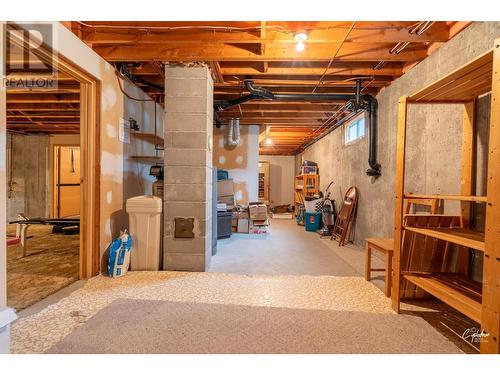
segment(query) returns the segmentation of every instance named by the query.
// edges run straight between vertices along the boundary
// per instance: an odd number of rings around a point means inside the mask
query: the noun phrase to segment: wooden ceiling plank
[[[153,60],[165,62],[232,61],[329,61],[334,45],[321,45],[314,48],[307,48],[300,53],[296,51],[294,46],[270,44],[266,44],[266,53],[262,55],[226,44],[205,46],[197,45],[188,47],[184,45],[162,44],[156,45],[139,45],[125,46],[121,45],[105,46],[97,46],[93,49],[106,60],[123,62],[132,61],[148,61]],[[424,59],[427,54],[426,48],[414,49],[407,49],[399,54],[389,54],[390,45],[378,44],[345,43],[337,56],[336,60],[345,61],[415,61]]]
[[[134,44],[183,43],[260,43],[264,46],[267,42],[294,44],[294,32],[285,32],[268,28],[261,31],[260,35],[243,31],[236,31],[226,32],[195,29],[196,30],[173,31],[122,29],[108,29],[97,30],[83,27],[82,39],[93,46],[105,44]],[[407,27],[402,26],[392,27],[385,27],[381,24],[378,28],[357,26],[350,35],[346,42],[371,43],[383,42],[387,43],[408,42],[414,43],[441,42],[448,40],[450,31],[446,24],[438,22],[422,35],[410,34]],[[308,36],[307,44],[339,43],[345,35],[345,27],[332,27],[328,29],[320,29],[324,26],[319,22],[315,29],[306,29]],[[266,21],[262,21],[261,26],[266,25]],[[272,27],[272,23],[268,25]]]

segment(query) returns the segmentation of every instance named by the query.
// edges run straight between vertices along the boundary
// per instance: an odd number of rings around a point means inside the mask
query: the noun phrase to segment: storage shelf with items
[[[144,140],[155,145],[162,145],[162,147],[164,143],[164,139],[158,135],[151,133],[135,132],[131,132],[132,136],[138,139]]]
[[[139,162],[149,164],[156,164],[163,163],[164,159],[163,157],[159,156],[130,156],[130,159]]]
[[[493,49],[484,54],[412,95],[403,97],[399,101],[396,168],[396,192],[394,246],[393,307],[399,313],[401,298],[417,298],[432,295],[481,325],[481,329],[488,339],[481,341],[481,353],[500,353],[500,333],[499,322],[500,288],[498,284],[500,277],[500,194],[500,179],[498,171],[500,164],[500,138],[498,129],[500,125],[500,39],[496,39]],[[405,193],[405,157],[407,138],[407,124],[408,106],[419,104],[461,104],[463,109],[461,177],[460,195],[424,194]],[[491,102],[490,133],[488,149],[487,196],[473,196],[475,155],[475,129],[474,114],[475,98],[489,92],[492,96]],[[409,215],[404,212],[404,199],[419,200],[437,199],[460,202],[460,215]],[[469,258],[471,251],[479,251],[484,254],[482,282],[475,281],[470,277]],[[486,204],[485,233],[471,227],[472,203]]]
[[[265,202],[266,204],[270,204],[270,165],[269,161],[259,161],[259,165],[258,188],[258,197],[259,201]]]
[[[296,217],[298,213],[298,207],[300,204],[304,205],[305,197],[312,196],[319,194],[319,186],[320,176],[317,174],[304,174],[295,176],[294,185],[294,213]]]

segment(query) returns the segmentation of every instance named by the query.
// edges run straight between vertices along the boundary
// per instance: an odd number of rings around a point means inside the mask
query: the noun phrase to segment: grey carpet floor
[[[420,318],[409,316],[349,311],[315,310],[250,306],[126,299],[119,299],[109,305],[48,350],[48,353],[460,353],[457,348]]]
[[[217,245],[217,254],[212,257],[209,271],[214,272],[253,275],[303,275],[320,276],[324,275],[341,276],[359,276],[355,269],[337,255],[322,241],[317,233],[305,231],[304,226],[298,226],[294,220],[288,219],[271,219],[269,229],[270,233],[266,235],[254,235],[238,233],[233,233],[230,238],[218,240]]]

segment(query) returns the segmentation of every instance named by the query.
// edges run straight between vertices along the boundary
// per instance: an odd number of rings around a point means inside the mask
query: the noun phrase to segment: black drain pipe
[[[378,103],[376,98],[370,95],[364,95],[363,99],[366,103],[367,109],[369,116],[369,156],[368,161],[370,168],[366,172],[367,175],[377,177],[381,175],[381,166],[377,162],[377,115]]]
[[[376,161],[377,119],[376,115],[378,106],[376,98],[370,95],[361,95],[361,80],[356,80],[356,90],[355,94],[275,94],[265,88],[253,86],[253,82],[249,80],[245,80],[245,86],[250,94],[229,100],[215,101],[214,104],[216,127],[220,127],[222,123],[218,112],[251,100],[262,99],[285,101],[316,101],[343,100],[348,101],[347,109],[353,111],[338,121],[326,132],[312,142],[307,144],[305,147],[309,146],[313,143],[322,138],[340,126],[353,117],[362,110],[366,110],[369,115],[369,154],[368,163],[370,167],[366,172],[367,175],[377,177],[381,175],[380,166]]]

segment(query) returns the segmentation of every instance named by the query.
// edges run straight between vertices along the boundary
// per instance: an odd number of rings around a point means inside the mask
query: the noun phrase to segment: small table
[[[390,238],[367,238],[366,241],[366,249],[365,272],[365,278],[367,281],[371,281],[371,271],[385,271],[385,294],[387,297],[391,297],[392,277],[392,261],[394,245],[394,239]],[[385,269],[379,269],[371,268],[371,250],[376,250],[382,252],[385,256]]]

